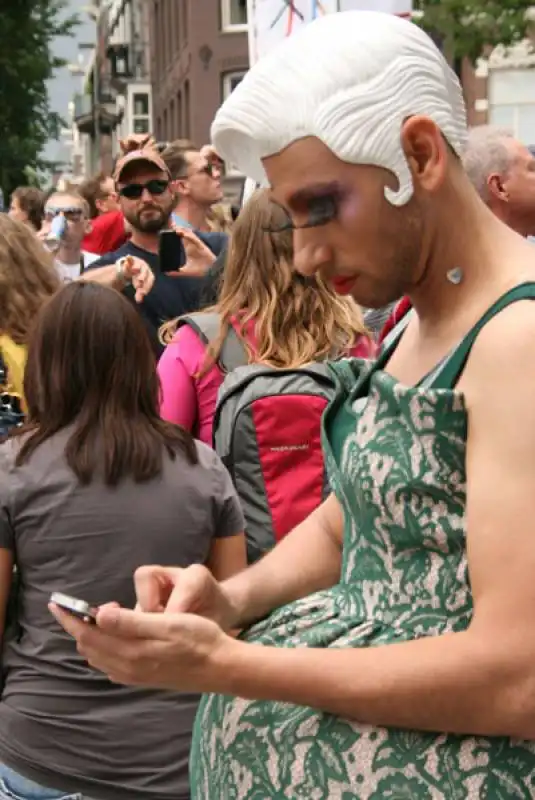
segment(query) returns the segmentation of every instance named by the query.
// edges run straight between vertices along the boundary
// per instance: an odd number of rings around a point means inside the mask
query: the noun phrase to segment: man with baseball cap
[[[199,308],[205,281],[203,276],[215,259],[213,253],[200,237],[189,231],[176,234],[182,236],[188,261],[181,274],[172,276],[159,272],[159,233],[170,227],[170,220],[176,201],[170,174],[166,165],[155,148],[147,144],[128,152],[118,161],[114,175],[121,209],[131,229],[131,239],[119,249],[100,258],[85,275],[84,279],[115,287],[128,297],[137,300],[139,312],[147,326],[156,355],[163,350],[158,338],[158,330],[163,322]]]

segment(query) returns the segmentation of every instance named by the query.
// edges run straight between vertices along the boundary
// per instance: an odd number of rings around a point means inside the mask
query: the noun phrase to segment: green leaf
[[[27,183],[27,169],[31,169],[34,176],[48,166],[41,154],[47,141],[58,137],[60,128],[64,124],[60,117],[50,109],[47,84],[57,69],[65,63],[54,55],[55,37],[71,35],[78,23],[76,15],[69,15],[67,0],[19,0],[12,3],[2,2],[0,33],[0,128],[2,134],[0,141],[0,185],[7,197],[17,185]]]
[[[501,44],[509,46],[527,37],[526,11],[533,5],[533,0],[415,0],[413,4],[415,9],[423,14],[419,24],[441,42],[446,53],[451,59],[467,57],[474,63],[483,53],[486,48]]]

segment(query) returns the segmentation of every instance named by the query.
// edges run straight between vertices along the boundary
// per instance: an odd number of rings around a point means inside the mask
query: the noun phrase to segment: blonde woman
[[[349,354],[367,358],[373,355],[373,345],[366,334],[359,308],[350,298],[338,296],[334,289],[319,278],[305,279],[293,270],[292,230],[286,229],[287,218],[284,211],[270,201],[267,191],[261,189],[251,197],[235,223],[217,310],[221,319],[219,334],[208,349],[191,327],[173,322],[162,328],[162,338],[167,347],[160,360],[158,368],[162,391],[161,417],[192,431],[203,442],[211,444],[213,419],[218,391],[224,376],[218,360],[225,337],[231,326],[245,346],[250,363],[258,362],[278,368],[297,368],[303,365]]]
[[[26,347],[30,330],[36,316],[43,304],[60,286],[52,257],[44,248],[33,232],[27,225],[4,214],[0,214],[0,353],[7,370],[8,388],[22,398],[24,369],[26,360]]]
[[[217,204],[210,209],[208,219],[208,223],[212,232],[214,232],[230,234],[234,222],[232,216],[231,207],[225,204]]]

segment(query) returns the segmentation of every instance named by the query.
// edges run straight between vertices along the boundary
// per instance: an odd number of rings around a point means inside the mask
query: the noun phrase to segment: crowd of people
[[[390,14],[346,11],[318,19],[258,63],[216,114],[210,146],[135,135],[124,141],[112,173],[43,193],[27,186],[14,190],[8,214],[0,214],[0,430],[0,800],[328,800],[532,798],[535,794],[535,638],[532,631],[535,418],[530,364],[535,290],[535,155],[509,131],[486,125],[468,130],[459,81],[423,30]],[[224,202],[224,163],[237,165],[259,187],[239,209]],[[56,592],[88,605],[84,614],[49,598]]]

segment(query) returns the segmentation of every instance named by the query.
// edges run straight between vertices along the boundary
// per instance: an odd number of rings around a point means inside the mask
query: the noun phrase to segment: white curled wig
[[[219,110],[212,126],[212,140],[218,153],[258,183],[267,184],[262,159],[280,152],[297,140],[310,136],[317,137],[340,159],[348,163],[381,166],[397,176],[399,187],[394,191],[385,187],[385,196],[393,205],[402,206],[412,197],[413,187],[410,171],[401,146],[401,126],[409,116],[424,115],[434,121],[455,153],[461,155],[467,135],[464,101],[459,81],[431,39],[416,25],[393,15],[379,12],[351,11],[330,14],[311,23],[300,32],[290,37],[253,67]]]

